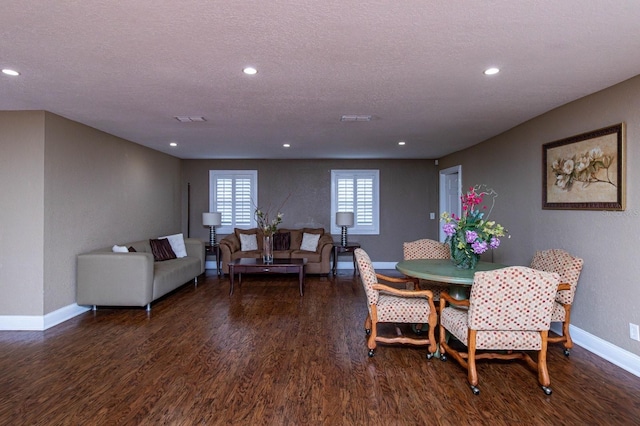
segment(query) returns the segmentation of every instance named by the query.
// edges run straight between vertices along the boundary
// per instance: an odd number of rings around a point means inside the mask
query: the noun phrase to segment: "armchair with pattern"
[[[408,279],[391,277],[376,273],[368,255],[364,250],[359,248],[353,252],[360,272],[360,277],[367,299],[368,314],[365,320],[365,330],[368,336],[367,343],[369,357],[373,356],[378,342],[389,344],[407,344],[423,346],[428,346],[427,359],[431,358],[437,349],[434,331],[437,324],[437,317],[432,292],[428,290],[413,290],[401,289],[380,283],[379,279],[388,283],[407,283]],[[392,336],[383,336],[378,334],[378,327],[379,323],[408,324],[429,324],[428,338],[408,337],[400,333],[400,329],[396,325],[396,333]]]
[[[530,267],[539,270],[559,273],[562,283],[558,290],[555,300],[551,322],[562,322],[562,335],[550,337],[547,340],[551,343],[563,342],[565,356],[569,356],[573,344],[569,330],[571,309],[580,275],[583,265],[583,259],[575,257],[564,250],[560,249],[551,249],[536,252],[531,263]]]
[[[529,367],[537,372],[540,385],[547,395],[551,394],[550,381],[546,360],[548,334],[555,297],[561,277],[556,273],[545,272],[522,266],[514,266],[496,270],[475,273],[469,300],[456,300],[445,292],[441,294],[440,305],[440,342],[441,360],[445,361],[449,354],[467,369],[468,381],[474,394],[479,394],[476,360],[485,359],[524,360]],[[446,331],[466,346],[466,352],[456,350],[447,342]],[[537,351],[537,362],[533,360],[527,351]]]
[[[415,241],[403,243],[403,250],[404,260],[421,259],[450,259],[450,249],[448,245],[431,239],[420,239]],[[414,283],[418,286],[416,288],[432,290],[434,297],[434,301],[439,301],[440,293],[450,288],[445,284],[421,279]]]

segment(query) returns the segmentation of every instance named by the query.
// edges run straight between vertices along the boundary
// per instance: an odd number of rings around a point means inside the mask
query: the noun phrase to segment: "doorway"
[[[461,215],[461,201],[460,196],[462,193],[462,172],[461,165],[459,165],[444,169],[439,171],[439,214],[445,211],[454,214],[458,217]],[[443,243],[446,237],[441,226],[439,226],[439,240]]]

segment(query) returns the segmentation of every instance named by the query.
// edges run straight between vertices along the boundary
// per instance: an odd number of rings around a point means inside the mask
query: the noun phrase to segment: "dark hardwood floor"
[[[472,424],[503,425],[637,425],[640,421],[640,379],[577,346],[567,359],[558,345],[551,345],[548,358],[553,394],[547,397],[538,386],[535,374],[519,363],[483,362],[478,365],[481,394],[475,397],[467,386],[465,371],[453,360],[425,359],[425,348],[379,346],[373,359],[368,357],[363,326],[366,310],[365,298],[359,279],[346,270],[334,277],[307,276],[304,297],[298,293],[297,276],[246,276],[230,298],[228,281],[210,272],[196,287],[191,283],[153,304],[150,314],[143,309],[101,309],[89,312],[43,332],[0,332],[0,425],[219,425],[449,425]]]

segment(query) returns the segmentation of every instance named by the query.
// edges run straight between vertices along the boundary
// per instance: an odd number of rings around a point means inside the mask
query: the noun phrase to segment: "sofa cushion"
[[[307,263],[317,263],[322,261],[322,257],[320,253],[305,251],[298,250],[290,252],[290,259],[307,259]]]
[[[279,259],[289,259],[293,258],[291,256],[292,251],[290,250],[286,250],[278,251],[274,250],[274,258]]]
[[[177,258],[163,262],[154,262],[153,300],[154,300],[175,289],[181,285],[189,281],[200,274],[200,260],[194,257],[186,257],[182,258]]]
[[[256,235],[256,238],[258,246],[257,250],[262,250],[262,232],[261,230],[257,228],[245,229],[236,228],[235,227],[234,232],[240,243],[241,241],[241,235]]]
[[[321,234],[315,233],[308,233],[304,232],[303,235],[302,242],[299,250],[310,251],[315,252],[317,250],[319,238],[321,237]]]
[[[290,244],[291,232],[276,232],[273,237],[273,242],[274,250],[278,251],[289,250],[290,248]]]
[[[155,261],[164,261],[174,259],[178,258],[177,257],[170,244],[168,239],[150,239],[149,241],[151,248],[152,253]]]
[[[278,231],[281,232],[288,232],[290,235],[290,240],[289,249],[292,250],[298,250],[302,241],[302,235],[303,233],[301,229],[292,229],[282,228]]]
[[[163,240],[164,238],[168,239],[171,246],[177,258],[187,257],[187,254],[183,234],[179,233],[180,234],[173,234],[173,235],[158,237]]]
[[[258,250],[258,245],[257,238],[256,234],[248,234],[240,233],[239,237],[241,246],[241,251],[249,251]]]

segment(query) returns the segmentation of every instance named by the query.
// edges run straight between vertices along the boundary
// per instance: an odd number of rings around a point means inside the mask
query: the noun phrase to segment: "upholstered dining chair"
[[[391,277],[376,273],[368,255],[363,249],[359,248],[353,251],[360,274],[360,278],[367,297],[368,314],[365,320],[365,331],[368,336],[367,343],[369,357],[373,356],[378,342],[388,344],[406,344],[424,346],[428,346],[427,358],[430,359],[437,350],[434,331],[437,324],[437,317],[432,292],[428,290],[410,290],[397,288],[378,282],[381,280],[389,284],[396,283],[402,284],[406,283],[408,279]],[[427,338],[416,338],[403,335],[397,325],[402,323],[410,324],[423,323],[429,325]],[[378,327],[379,323],[396,323],[395,332],[393,336],[378,334]]]
[[[551,394],[550,381],[546,360],[548,335],[556,292],[561,279],[557,273],[545,272],[522,266],[514,266],[495,270],[475,273],[469,300],[456,300],[443,291],[440,301],[440,359],[446,361],[448,353],[467,370],[468,381],[474,394],[479,394],[476,360],[485,359],[522,360],[538,374],[538,380],[543,390],[547,395]],[[466,353],[452,348],[447,339],[447,331],[466,346]],[[526,351],[538,351],[536,363]]]
[[[450,249],[448,245],[431,239],[419,239],[419,240],[403,243],[403,255],[404,260],[421,259],[450,259]],[[419,279],[415,284],[421,289],[427,289],[432,291],[434,296],[434,301],[438,301],[441,292],[448,290],[448,285],[441,283]]]
[[[569,356],[573,345],[569,330],[571,309],[583,265],[583,259],[573,256],[566,251],[561,249],[551,249],[536,252],[531,263],[530,267],[536,269],[549,272],[555,272],[559,274],[562,282],[556,295],[551,322],[562,322],[562,330],[561,335],[549,337],[548,340],[551,343],[563,342],[565,356]]]

